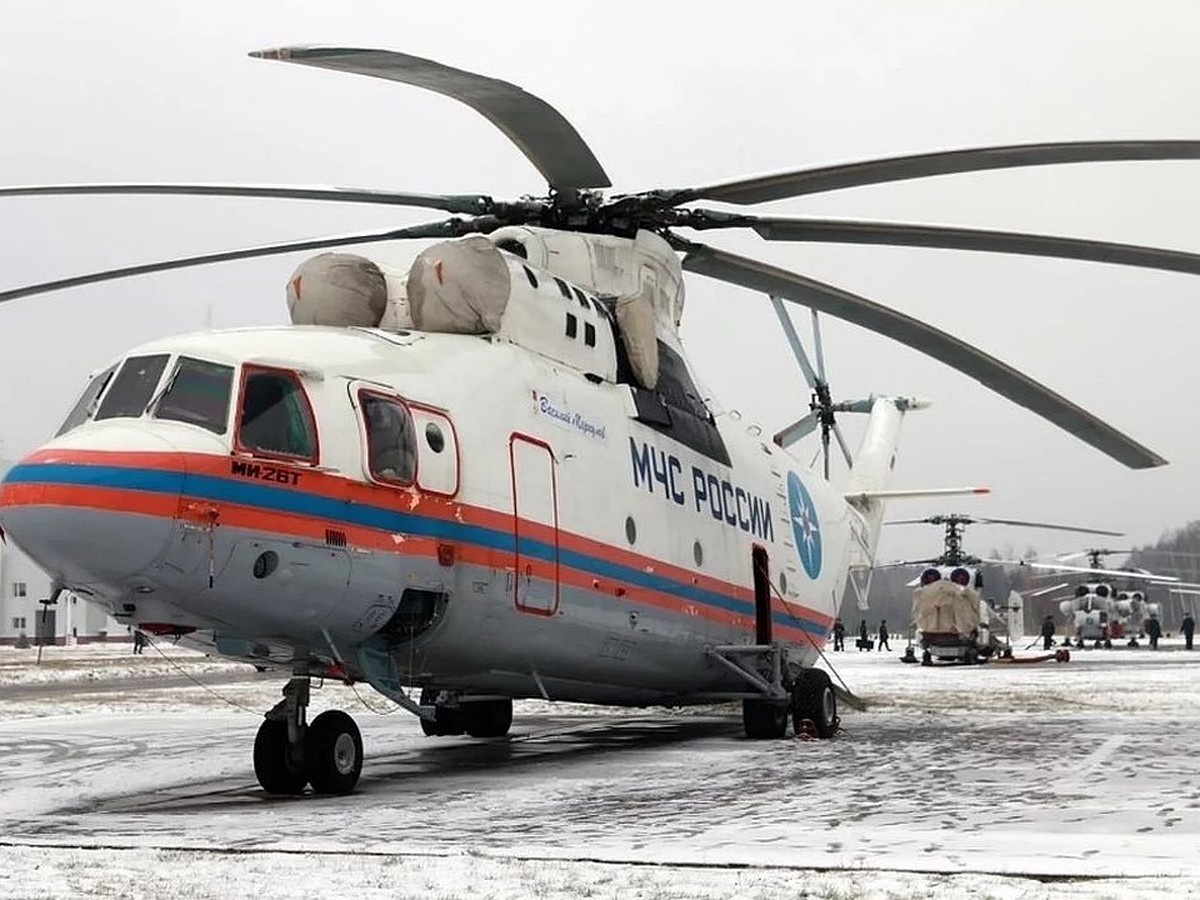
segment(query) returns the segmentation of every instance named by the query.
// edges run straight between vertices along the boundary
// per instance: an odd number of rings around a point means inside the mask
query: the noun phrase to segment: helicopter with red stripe
[[[1153,451],[962,338],[833,285],[704,243],[683,232],[747,228],[768,241],[866,243],[1018,253],[1200,272],[1200,256],[1098,241],[886,222],[840,221],[723,211],[696,205],[701,200],[737,206],[954,172],[1110,160],[1196,159],[1196,141],[1108,141],[985,147],[815,168],[701,186],[605,194],[611,179],[574,127],[552,106],[508,82],[392,51],[299,46],[260,52],[260,58],[383,79],[434,91],[475,109],[507,135],[549,184],[546,194],[506,201],[483,194],[429,194],[339,187],[188,183],[52,184],[0,187],[0,197],[176,195],[416,207],[449,215],[436,221],[180,257],[0,290],[0,304],[105,281],[219,262],[322,250],[284,278],[291,324],[173,336],[132,348],[93,376],[55,436],[21,460],[0,483],[0,526],[65,589],[108,609],[124,623],[284,674],[283,699],[266,713],[254,743],[254,770],[267,793],[352,792],[364,766],[361,734],[351,717],[335,709],[307,720],[312,679],[365,683],[419,717],[426,734],[498,739],[510,731],[514,699],[531,698],[636,706],[739,702],[748,737],[781,738],[789,728],[830,738],[838,729],[837,693],[815,659],[834,621],[849,573],[872,563],[886,501],[932,493],[891,489],[902,418],[925,403],[891,393],[835,402],[825,368],[817,313],[834,315],[939,359],[1134,469],[1164,464]],[[808,412],[769,439],[711,401],[679,336],[687,276],[702,276],[770,298],[809,389]],[[418,242],[402,259],[328,251],[353,246]],[[803,462],[790,448],[819,428],[823,465]],[[788,309],[810,309],[815,357],[806,352]],[[854,451],[837,423],[842,412],[868,416]],[[844,479],[830,480],[834,446],[851,466]]]

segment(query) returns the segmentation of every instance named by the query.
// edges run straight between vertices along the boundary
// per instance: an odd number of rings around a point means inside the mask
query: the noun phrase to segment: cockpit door
[[[512,482],[514,547],[514,598],[517,608],[528,613],[550,616],[557,610],[559,601],[559,557],[556,478],[552,448],[536,438],[512,434],[509,449]]]

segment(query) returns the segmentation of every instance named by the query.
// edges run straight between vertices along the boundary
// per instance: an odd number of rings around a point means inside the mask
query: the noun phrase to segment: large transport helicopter
[[[951,514],[940,514],[922,518],[887,521],[887,525],[927,524],[945,527],[943,554],[931,559],[899,562],[890,565],[925,566],[913,581],[912,621],[915,628],[923,665],[932,665],[935,660],[973,664],[996,655],[1011,655],[1008,622],[1017,617],[1000,614],[1020,612],[1021,595],[1011,596],[1002,609],[993,608],[984,597],[982,563],[1010,564],[1014,561],[975,557],[963,550],[963,529],[970,524],[995,524],[1110,536],[1122,536],[1116,532],[1041,522]],[[1004,621],[1005,642],[998,640],[996,622]],[[906,647],[905,661],[916,662],[912,643]]]
[[[346,48],[285,48],[255,56],[420,86],[468,104],[502,130],[550,183],[547,195],[503,202],[484,195],[440,195],[304,186],[193,184],[58,184],[0,188],[0,196],[176,194],[382,204],[437,209],[451,216],[427,224],[293,241],[121,268],[0,291],[0,302],[127,276],[209,263],[386,241],[437,239],[402,270],[352,254],[321,255],[301,265],[287,283],[292,326],[198,333],[136,347],[94,376],[55,438],[11,468],[0,490],[0,525],[65,588],[149,633],[187,637],[213,652],[289,672],[283,699],[267,713],[254,742],[255,775],[270,793],[348,793],[359,779],[364,755],[359,730],[348,714],[332,710],[306,720],[311,678],[365,682],[419,717],[428,734],[505,735],[515,698],[532,697],[634,706],[741,700],[747,736],[781,738],[790,716],[828,738],[837,728],[837,699],[826,673],[812,667],[836,613],[850,567],[870,563],[889,490],[902,418],[920,403],[890,395],[843,403],[833,401],[816,332],[816,365],[806,355],[783,304],[806,305],[896,339],[973,377],[1133,469],[1162,465],[1160,456],[964,339],[828,284],[683,237],[679,229],[751,228],[767,240],[888,244],[1044,255],[1200,273],[1200,256],[1096,241],[934,226],[762,216],[696,207],[697,200],[739,205],[946,173],[1076,162],[1199,158],[1198,141],[1114,141],[987,147],[817,168],[696,187],[604,195],[611,180],[577,132],[555,109],[512,84],[400,53]],[[769,441],[708,408],[679,338],[686,271],[771,296],[813,394],[808,414]],[[820,427],[825,470],[800,464],[787,447]],[[843,410],[869,414],[862,441],[852,454],[834,417]],[[853,467],[840,490],[826,479],[832,438]]]

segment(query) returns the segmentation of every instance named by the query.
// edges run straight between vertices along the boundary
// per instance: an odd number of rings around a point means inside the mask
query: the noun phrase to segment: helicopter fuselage
[[[0,487],[3,526],[59,583],[146,631],[188,635],[222,654],[282,666],[319,664],[359,679],[353,650],[367,640],[382,641],[409,683],[466,691],[615,703],[686,702],[688,696],[738,688],[737,679],[705,657],[702,647],[756,640],[754,559],[768,567],[770,631],[796,665],[811,663],[832,622],[845,580],[852,511],[822,479],[800,471],[792,458],[726,415],[710,423],[729,459],[718,461],[636,420],[628,386],[594,380],[509,342],[488,337],[346,328],[292,327],[210,333],[165,340],[132,351],[124,361],[163,358],[147,402],[120,415],[102,416],[119,378],[98,399],[98,412],[20,462]],[[290,450],[254,448],[248,418],[252,377],[286,378],[311,410],[312,434]],[[171,406],[181,359],[230,369],[224,421],[187,422]],[[386,402],[409,415],[412,468],[401,477],[383,476],[373,462],[368,407]]]

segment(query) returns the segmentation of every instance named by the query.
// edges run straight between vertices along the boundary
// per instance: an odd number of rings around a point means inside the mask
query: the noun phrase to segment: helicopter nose
[[[6,473],[0,485],[0,531],[60,583],[69,586],[117,586],[146,569],[166,550],[186,473],[183,456],[162,437],[137,430],[134,423],[90,425],[84,435],[67,435],[30,454]]]

